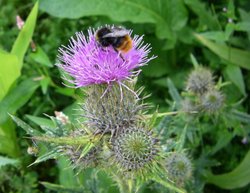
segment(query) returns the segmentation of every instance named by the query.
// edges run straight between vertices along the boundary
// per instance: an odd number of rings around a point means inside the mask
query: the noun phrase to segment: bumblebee
[[[102,47],[106,47],[111,46],[118,52],[126,53],[132,49],[132,40],[129,34],[129,31],[122,27],[103,27],[96,31],[96,39]]]

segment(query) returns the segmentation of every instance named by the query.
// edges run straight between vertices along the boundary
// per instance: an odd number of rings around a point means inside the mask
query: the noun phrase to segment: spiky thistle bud
[[[147,130],[139,127],[130,127],[132,128],[127,128],[121,131],[117,137],[117,138],[113,139],[112,146],[115,160],[119,167],[123,171],[130,171],[135,172],[139,170],[142,170],[147,168],[146,166],[151,164],[155,158],[157,154],[158,151],[157,146],[157,142],[158,140],[152,135],[152,131]]]
[[[201,97],[201,109],[205,112],[207,112],[211,114],[214,113],[218,112],[223,106],[224,102],[224,96],[220,91],[214,90],[210,90],[202,96]]]
[[[166,159],[166,167],[168,174],[169,179],[173,181],[177,184],[181,186],[183,186],[185,183],[186,182],[191,179],[192,175],[192,165],[190,160],[184,152],[170,152]]]
[[[203,94],[212,88],[214,84],[213,77],[211,71],[203,67],[197,67],[199,68],[195,69],[189,74],[188,79],[186,83],[186,90],[195,93],[193,94],[197,94],[202,95]]]
[[[137,97],[135,93],[132,93],[134,89],[134,83],[127,83],[128,89],[122,89],[118,83],[114,83],[111,87],[107,87],[107,85],[92,85],[87,92],[86,102],[83,104],[84,116],[86,118],[86,122],[90,129],[94,129],[93,133],[110,133],[115,134],[119,130],[126,127],[126,128],[136,123],[142,110],[146,108]],[[139,92],[136,93],[139,94]]]

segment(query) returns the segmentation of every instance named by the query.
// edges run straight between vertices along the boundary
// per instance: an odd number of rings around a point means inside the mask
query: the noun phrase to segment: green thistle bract
[[[121,87],[118,83],[114,83],[111,87],[107,87],[107,85],[93,85],[88,89],[87,94],[88,94],[85,102],[83,105],[83,109],[85,112],[84,117],[86,117],[86,123],[89,127],[95,133],[109,133],[116,134],[120,129],[129,127],[130,125],[134,125],[140,119],[139,116],[142,110],[146,108],[146,105],[140,104],[140,100],[137,98],[136,94],[140,94],[139,92],[135,93],[132,93],[134,89],[134,83],[128,82],[127,85],[130,89],[122,89],[121,91]]]
[[[189,74],[188,79],[186,83],[186,90],[192,92],[196,94],[200,94],[201,95],[203,94],[212,88],[214,84],[213,79],[212,73],[207,69],[203,67],[198,67],[198,68],[194,70]]]
[[[185,153],[181,152],[173,152],[169,154],[166,159],[166,168],[168,172],[168,175],[169,179],[173,181],[177,184],[181,186],[192,177],[192,166],[191,162]]]
[[[116,161],[121,167],[124,171],[135,171],[142,168],[147,164],[149,164],[153,161],[155,156],[156,156],[158,151],[157,148],[157,139],[153,137],[152,132],[142,128],[133,127],[122,130],[117,137],[118,138],[113,139],[112,145],[114,156]]]

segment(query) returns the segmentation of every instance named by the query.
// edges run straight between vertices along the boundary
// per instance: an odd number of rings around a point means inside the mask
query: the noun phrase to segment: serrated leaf
[[[107,1],[91,0],[70,0],[72,1],[64,0],[56,0],[52,1],[48,0],[42,0],[40,6],[41,10],[45,11],[54,16],[65,18],[77,18],[89,16],[96,16],[101,15],[110,17],[114,21],[122,22],[129,21],[135,23],[151,23],[155,24],[156,28],[156,33],[159,38],[166,38],[170,40],[174,38],[172,31],[179,30],[186,25],[187,19],[187,11],[184,5],[182,0],[171,0],[167,1],[163,0],[155,1],[129,0],[111,0]]]
[[[250,177],[249,179],[250,173],[250,169],[249,165],[250,161],[250,150],[246,155],[242,162],[232,171],[228,173],[217,175],[209,174],[207,179],[209,183],[215,184],[216,185],[224,189],[228,189],[229,190],[243,187],[250,183]]]
[[[0,156],[0,170],[1,168],[2,167],[6,165],[10,165],[8,164],[12,165],[16,165],[19,161],[15,159],[13,159],[6,157]]]
[[[230,47],[223,44],[219,44],[211,41],[207,39],[201,35],[197,34],[195,34],[195,36],[200,42],[206,46],[212,51],[220,57],[230,62],[231,63],[241,67],[249,70],[250,68],[250,62],[249,64],[250,58],[250,52],[248,51],[246,51],[235,48]]]
[[[60,156],[61,156],[61,154],[59,150],[58,149],[54,149],[50,151],[41,156],[39,156],[32,164],[28,165],[31,166],[38,163],[43,162],[50,159],[54,159]]]
[[[38,131],[34,129],[29,125],[17,117],[13,115],[10,115],[13,121],[20,127],[25,130],[27,134],[34,136],[35,135],[39,135],[42,134]]]

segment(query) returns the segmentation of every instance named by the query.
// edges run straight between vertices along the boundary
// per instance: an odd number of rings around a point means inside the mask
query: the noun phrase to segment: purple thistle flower
[[[135,35],[132,39],[133,43],[133,47],[129,52],[125,53],[121,53],[116,51],[112,46],[106,47],[102,47],[97,41],[95,37],[95,30],[89,29],[87,38],[82,32],[76,32],[76,38],[72,37],[68,46],[63,46],[59,49],[60,55],[58,56],[60,63],[56,65],[64,70],[68,74],[74,79],[70,80],[64,77],[68,82],[74,84],[76,88],[90,85],[95,84],[104,84],[102,83],[110,84],[113,82],[121,83],[122,80],[138,75],[140,71],[132,71],[136,68],[147,64],[151,60],[155,58],[154,56],[148,59],[148,55],[151,49],[150,45],[148,44],[143,45],[142,36]]]

